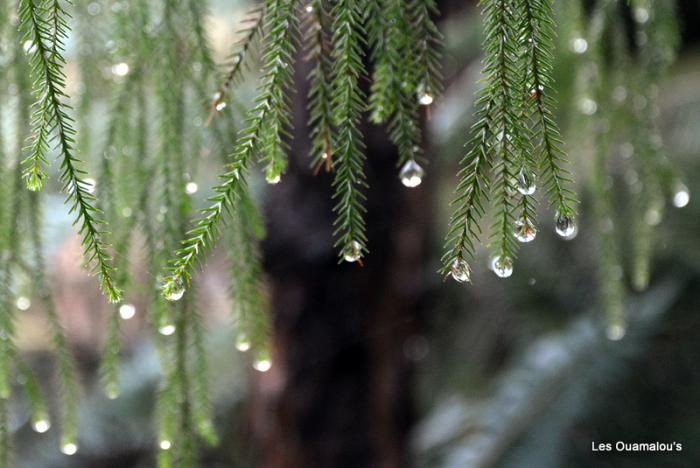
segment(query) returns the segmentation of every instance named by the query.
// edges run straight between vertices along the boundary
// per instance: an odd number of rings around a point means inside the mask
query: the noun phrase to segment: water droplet
[[[306,4],[305,10],[308,14],[309,13],[313,12],[313,8],[314,9],[312,4],[308,4],[307,6]]]
[[[420,84],[417,88],[417,96],[419,104],[424,106],[428,106],[432,104],[434,100],[434,96],[429,91],[424,84]]]
[[[236,341],[235,345],[236,349],[242,352],[246,352],[247,351],[251,348],[251,344],[250,340],[246,334],[244,333],[239,333],[237,337],[236,336]]]
[[[611,324],[607,327],[606,334],[607,338],[613,341],[619,341],[625,336],[626,332],[626,328],[623,324],[615,323],[616,324]]]
[[[185,189],[186,193],[191,195],[192,194],[196,193],[198,190],[198,184],[194,182],[188,182],[185,187]]]
[[[638,8],[634,8],[633,13],[634,18],[638,23],[642,24],[646,23],[649,19],[650,14],[648,9],[643,7],[636,7]]]
[[[159,445],[160,449],[165,450],[169,450],[172,446],[172,445],[171,441],[164,439],[160,441]]]
[[[536,227],[531,223],[529,219],[523,218],[515,221],[514,225],[515,225],[514,235],[519,242],[526,243],[533,241],[535,239],[537,231]]]
[[[127,75],[128,74],[130,70],[129,65],[125,62],[121,62],[112,66],[111,70],[114,75],[119,77],[123,77]]]
[[[218,92],[214,94],[214,107],[217,112],[219,112],[223,110],[227,107],[227,103],[226,103],[224,94],[222,92]]]
[[[579,108],[581,112],[585,115],[591,116],[596,113],[597,109],[597,103],[592,99],[586,97],[579,100]]]
[[[279,173],[268,170],[267,174],[266,175],[266,181],[270,184],[274,185],[277,184],[281,181],[281,177]]]
[[[31,300],[27,297],[23,296],[19,296],[16,300],[16,306],[18,310],[24,311],[28,310],[31,306]]]
[[[557,212],[555,219],[555,229],[557,234],[561,237],[567,240],[573,239],[577,233],[577,228],[574,217],[570,215],[562,215]]]
[[[403,185],[407,187],[412,188],[416,187],[421,184],[423,178],[425,174],[424,169],[417,163],[413,160],[408,160],[403,166],[400,171],[399,176],[401,181]]]
[[[180,280],[171,280],[165,285],[164,292],[164,296],[166,300],[171,301],[176,301],[180,300],[183,296],[185,292],[185,288],[183,284]]]
[[[269,371],[272,367],[272,361],[267,353],[263,352],[259,356],[255,358],[255,362],[253,364],[253,369],[259,372],[265,372]]]
[[[51,427],[50,423],[47,419],[41,418],[39,418],[32,422],[32,429],[38,433],[43,433],[47,432],[50,428]]]
[[[78,450],[78,448],[77,444],[72,442],[69,442],[62,445],[61,450],[64,454],[70,456],[76,454]]]
[[[362,245],[357,241],[351,241],[345,248],[343,251],[343,257],[345,261],[350,262],[355,262],[359,260],[362,256]]]
[[[678,184],[676,191],[673,197],[673,203],[675,207],[680,208],[687,206],[690,200],[690,196],[688,188],[682,184]]]
[[[507,278],[511,276],[513,272],[513,262],[511,258],[507,257],[496,256],[492,258],[491,267],[494,272],[498,277],[503,278]]]
[[[536,188],[536,179],[535,174],[525,168],[522,168],[516,177],[517,183],[517,190],[523,195],[531,195],[535,192]]]
[[[88,193],[93,194],[95,191],[96,186],[96,182],[94,179],[90,178],[86,178],[82,180],[82,186]]]
[[[581,37],[576,37],[571,40],[571,49],[574,53],[578,54],[582,54],[586,52],[588,48],[588,44],[587,40]]]
[[[655,208],[651,207],[651,208],[647,209],[644,215],[644,220],[648,225],[652,226],[656,226],[661,223],[662,217],[661,211]]]
[[[119,313],[121,318],[125,320],[128,320],[134,317],[136,312],[135,306],[131,304],[124,304],[119,307]]]
[[[173,334],[175,332],[176,328],[174,324],[165,324],[160,327],[159,329],[159,333],[165,336],[169,336]]]
[[[451,267],[450,274],[454,280],[460,283],[470,282],[470,269],[468,264],[465,260],[457,259],[453,263]]]
[[[118,389],[113,385],[111,385],[107,388],[105,393],[108,399],[111,400],[115,400],[119,397],[120,393]]]

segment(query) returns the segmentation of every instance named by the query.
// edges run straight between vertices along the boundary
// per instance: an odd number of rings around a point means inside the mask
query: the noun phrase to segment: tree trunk
[[[338,262],[337,250],[333,248],[332,173],[314,176],[309,164],[304,88],[295,98],[296,133],[288,171],[279,185],[270,188],[265,204],[269,233],[263,247],[272,300],[274,369],[259,380],[256,419],[262,466],[272,468],[408,467],[407,437],[414,419],[411,393],[414,361],[424,356],[426,349],[421,317],[433,271],[426,271],[431,225],[430,182],[409,190],[398,181],[397,156],[382,127],[368,126],[363,129],[366,136],[369,189],[367,193],[369,252],[362,265]],[[298,67],[297,82],[307,72]]]

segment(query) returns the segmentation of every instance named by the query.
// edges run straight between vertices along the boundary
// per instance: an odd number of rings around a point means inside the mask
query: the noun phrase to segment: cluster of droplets
[[[227,106],[227,104],[225,98],[225,93],[219,91],[214,94],[214,109],[218,112],[220,112],[224,110]]]
[[[399,173],[399,177],[403,185],[409,188],[414,188],[420,185],[425,174],[425,170],[414,160],[408,160],[402,167]]]

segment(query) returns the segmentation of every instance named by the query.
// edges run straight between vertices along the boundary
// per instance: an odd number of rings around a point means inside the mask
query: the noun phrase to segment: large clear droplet
[[[523,195],[531,195],[535,192],[536,188],[536,179],[535,174],[525,168],[522,168],[516,177],[517,183],[517,190]]]
[[[513,272],[513,262],[511,258],[506,256],[504,257],[499,256],[495,256],[492,260],[491,265],[492,269],[497,276],[501,278],[507,278],[511,276]]]
[[[673,198],[673,203],[675,207],[680,208],[687,206],[690,200],[690,196],[688,188],[682,184],[678,184],[675,192]]]
[[[534,240],[536,236],[537,230],[531,221],[527,218],[523,218],[515,221],[514,225],[515,225],[514,235],[519,242],[526,243],[530,242]]]
[[[161,450],[169,450],[172,446],[172,444],[170,440],[164,439],[160,441],[159,446]]]
[[[470,282],[470,269],[468,264],[465,260],[457,259],[453,263],[451,267],[450,274],[454,280],[460,283]]]
[[[343,257],[345,261],[350,262],[355,262],[359,260],[362,256],[362,248],[361,244],[357,241],[351,241],[349,245],[346,246],[343,252]]]
[[[423,178],[425,174],[424,169],[417,163],[413,160],[408,160],[403,166],[400,171],[399,176],[401,181],[403,185],[407,187],[412,188],[416,187],[421,184]]]
[[[179,280],[173,280],[173,282],[166,285],[164,292],[164,296],[166,300],[171,301],[176,301],[180,300],[183,296],[185,292],[185,288],[183,283]]]
[[[570,215],[564,215],[557,212],[555,219],[555,229],[557,234],[561,237],[567,240],[573,239],[577,233],[577,228],[574,217]]]

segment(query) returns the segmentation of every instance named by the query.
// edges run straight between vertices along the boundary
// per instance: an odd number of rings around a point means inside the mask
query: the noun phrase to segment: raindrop
[[[465,260],[457,259],[453,263],[451,267],[450,274],[454,280],[460,283],[470,282],[470,268],[468,264]]]
[[[407,187],[412,188],[416,187],[421,184],[423,178],[425,174],[424,169],[417,163],[413,160],[408,160],[403,166],[400,171],[399,176],[401,181],[403,185]]]
[[[517,190],[523,195],[532,195],[536,189],[535,174],[523,167],[519,172],[516,178],[517,182]]]
[[[577,233],[577,228],[574,217],[570,215],[562,215],[557,212],[555,219],[555,229],[557,234],[561,237],[567,240],[573,239]]]
[[[359,260],[362,256],[362,245],[357,241],[351,241],[345,248],[343,251],[343,257],[345,261],[350,262],[355,262]]]
[[[507,257],[496,256],[492,258],[491,267],[494,272],[498,277],[503,278],[507,278],[511,276],[513,272],[513,262],[511,258]]]
[[[537,230],[533,224],[526,218],[514,221],[515,226],[514,235],[518,241],[524,243],[528,243],[534,240],[536,236]]]

